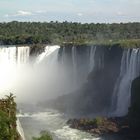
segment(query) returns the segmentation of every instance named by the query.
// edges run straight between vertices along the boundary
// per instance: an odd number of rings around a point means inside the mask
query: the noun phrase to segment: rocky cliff
[[[131,106],[129,110],[129,120],[130,126],[133,130],[138,131],[140,130],[140,77],[139,77],[135,79],[132,84],[131,93]]]

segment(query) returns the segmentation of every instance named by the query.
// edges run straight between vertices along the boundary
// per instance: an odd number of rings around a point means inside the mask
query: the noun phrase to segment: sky
[[[112,23],[117,22],[115,23],[126,22],[140,22],[140,0],[0,0],[0,22],[19,21],[38,21],[42,22],[57,21],[61,22],[64,21],[74,22],[91,23]]]

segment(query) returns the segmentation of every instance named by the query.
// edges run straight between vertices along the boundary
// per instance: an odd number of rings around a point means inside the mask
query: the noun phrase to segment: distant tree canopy
[[[90,23],[92,24],[84,23],[86,24],[67,22],[60,23],[58,22],[48,22],[50,23],[44,22],[45,23],[37,22],[22,22],[12,21],[14,22],[4,23],[0,23],[0,44],[6,45],[17,44],[38,44],[36,43],[45,44],[58,44],[74,42],[83,43],[92,41],[97,40],[95,41],[104,40],[112,40],[133,39],[140,39],[140,23],[125,23],[115,24],[117,23],[111,24],[102,24],[96,23],[98,24]]]

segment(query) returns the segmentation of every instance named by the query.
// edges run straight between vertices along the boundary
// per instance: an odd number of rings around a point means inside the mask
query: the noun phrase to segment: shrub
[[[33,140],[53,140],[51,135],[47,132],[46,131],[42,131],[40,134],[40,137],[37,138],[33,137]]]

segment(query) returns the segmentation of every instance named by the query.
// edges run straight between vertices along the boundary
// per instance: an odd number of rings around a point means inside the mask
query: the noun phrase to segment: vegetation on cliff
[[[41,136],[37,138],[33,137],[33,140],[53,140],[51,135],[47,132],[46,131],[42,131],[40,134]]]
[[[60,44],[71,43],[76,45],[77,44],[107,44],[109,43],[114,44],[115,42],[119,42],[119,40],[128,40],[133,39],[135,40],[140,39],[140,23],[135,23],[105,24],[101,24],[97,23],[97,24],[92,23],[88,24],[88,23],[83,24],[79,23],[63,22],[64,23],[56,22],[52,22],[48,23],[46,22],[42,23],[38,22],[22,22],[12,21],[14,22],[4,23],[0,23],[0,44],[30,44]]]
[[[19,140],[19,136],[16,128],[16,103],[15,103],[13,94],[8,95],[10,96],[6,96],[6,98],[0,100],[0,140]]]

